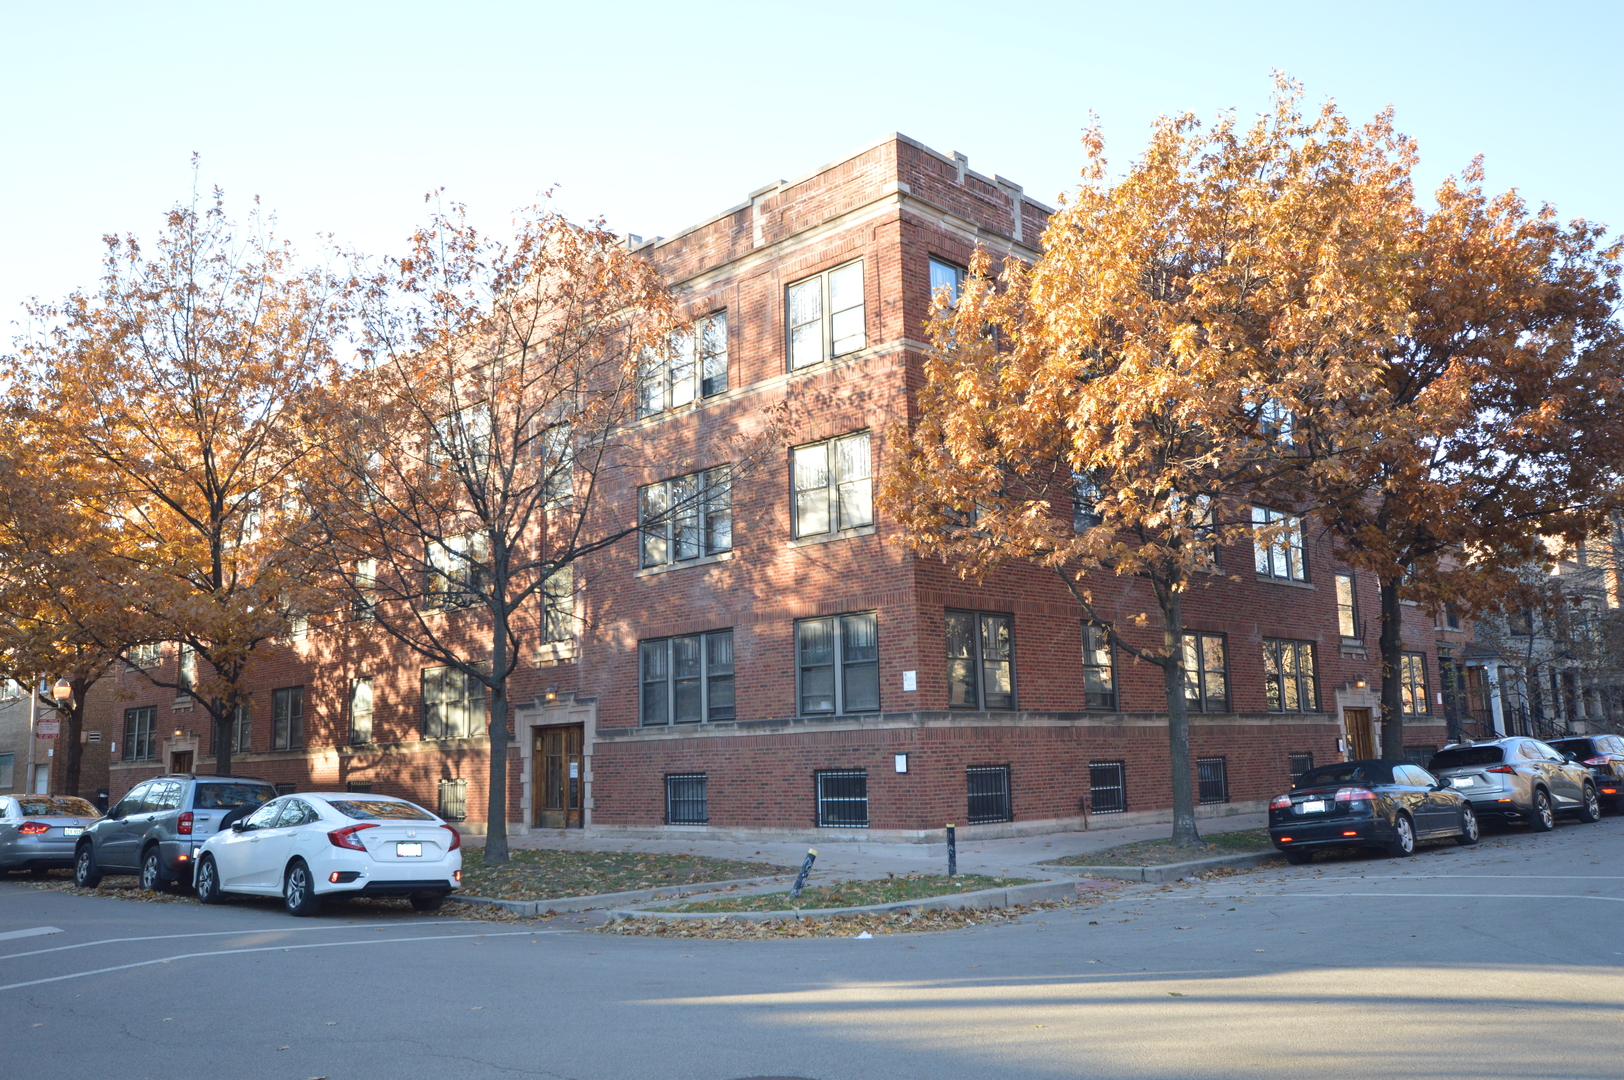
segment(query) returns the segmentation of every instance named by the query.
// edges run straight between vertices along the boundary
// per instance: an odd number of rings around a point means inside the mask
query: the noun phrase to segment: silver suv
[[[206,839],[277,795],[271,784],[256,778],[178,774],[159,777],[134,786],[107,814],[84,831],[73,853],[75,883],[84,888],[96,888],[104,874],[139,874],[142,888],[155,891],[192,878],[191,866],[197,850]]]
[[[1524,737],[1510,737],[1488,742],[1447,746],[1433,756],[1427,768],[1469,801],[1480,818],[1525,819],[1537,832],[1554,829],[1556,814],[1573,812],[1584,822],[1597,822],[1602,814],[1597,792],[1589,771],[1540,740]]]

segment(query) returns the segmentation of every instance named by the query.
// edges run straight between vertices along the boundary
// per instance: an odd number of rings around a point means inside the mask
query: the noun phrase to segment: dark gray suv
[[[140,874],[142,888],[155,891],[192,878],[191,864],[197,850],[206,839],[277,795],[272,785],[256,778],[180,774],[163,776],[134,786],[107,814],[85,830],[74,851],[74,881],[82,888],[96,888],[104,874]]]

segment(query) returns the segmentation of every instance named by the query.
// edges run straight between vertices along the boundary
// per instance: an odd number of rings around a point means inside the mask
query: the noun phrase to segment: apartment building
[[[872,497],[920,376],[931,290],[955,287],[977,244],[1003,255],[1034,258],[1049,211],[1014,183],[894,134],[838,162],[752,193],[746,201],[673,237],[631,242],[665,272],[693,328],[685,342],[645,371],[632,440],[646,462],[685,460],[679,473],[649,465],[619,488],[619,513],[654,520],[672,504],[696,507],[576,566],[572,630],[543,619],[527,631],[525,666],[515,678],[509,819],[518,830],[584,826],[603,831],[932,839],[950,822],[976,836],[1080,827],[1085,814],[1164,818],[1171,803],[1162,672],[1109,648],[1050,571],[1016,565],[976,584],[907,551]],[[1195,771],[1189,779],[1207,816],[1258,809],[1306,766],[1380,752],[1375,580],[1340,566],[1311,522],[1278,546],[1226,545],[1215,576],[1185,600]],[[355,787],[411,797],[482,830],[488,762],[482,694],[380,637],[312,630],[274,648],[255,670],[253,702],[234,726],[234,770],[298,789]],[[95,705],[123,727],[111,769],[115,794],[161,769],[210,763],[208,721],[130,672],[102,689]],[[1387,753],[1422,755],[1445,740],[1434,620],[1410,609],[1405,626],[1406,744]],[[782,401],[795,434],[762,465],[738,470],[727,438]],[[1089,582],[1102,609],[1124,619],[1155,608],[1144,582],[1106,577]],[[178,675],[184,657],[167,647],[149,661]]]

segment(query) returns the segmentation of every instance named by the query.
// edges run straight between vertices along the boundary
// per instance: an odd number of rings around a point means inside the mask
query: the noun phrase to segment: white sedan
[[[410,801],[371,793],[302,793],[275,798],[203,843],[194,862],[194,883],[201,903],[220,903],[228,893],[281,896],[289,913],[305,917],[319,912],[325,898],[346,896],[407,897],[417,911],[435,911],[461,883],[461,836],[452,826]]]

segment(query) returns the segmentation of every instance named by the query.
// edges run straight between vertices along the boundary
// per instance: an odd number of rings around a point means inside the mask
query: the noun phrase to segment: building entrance
[[[170,753],[171,761],[170,772],[177,774],[189,774],[193,772],[194,755],[193,751],[179,751]]]
[[[1344,724],[1347,734],[1347,755],[1350,760],[1368,760],[1376,757],[1375,743],[1372,719],[1372,711],[1368,708],[1345,708],[1344,713]]]
[[[582,794],[584,783],[582,754],[584,727],[580,725],[535,728],[534,765],[536,772],[536,796],[535,827],[550,829],[582,827]]]

